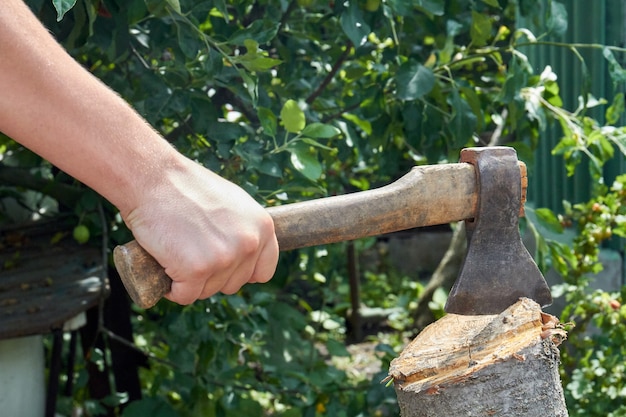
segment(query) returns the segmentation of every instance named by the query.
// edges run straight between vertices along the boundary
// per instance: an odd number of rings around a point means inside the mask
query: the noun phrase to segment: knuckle
[[[250,256],[256,254],[259,250],[261,245],[261,241],[259,235],[248,233],[241,236],[238,242],[238,246],[237,250],[240,252],[241,256],[246,256],[244,257]]]
[[[210,273],[212,268],[210,263],[203,257],[197,257],[187,261],[186,268],[188,272],[189,277],[194,280],[204,280]]]
[[[193,303],[193,302],[197,300],[197,296],[191,292],[189,292],[187,288],[183,284],[179,283],[174,283],[171,291],[167,296],[168,299],[178,304],[183,305],[189,305]]]
[[[239,286],[233,286],[229,285],[224,287],[219,291],[222,292],[224,294],[228,295],[232,295],[238,292],[241,287]]]
[[[216,248],[216,250],[212,253],[211,260],[211,265],[209,268],[212,270],[207,272],[213,275],[213,274],[222,272],[230,269],[235,262],[237,258],[237,254],[236,250],[233,250],[226,247]]]
[[[275,228],[273,220],[271,216],[266,212],[266,215],[261,218],[259,222],[259,225],[260,229],[263,233],[270,234],[274,234],[275,232]]]

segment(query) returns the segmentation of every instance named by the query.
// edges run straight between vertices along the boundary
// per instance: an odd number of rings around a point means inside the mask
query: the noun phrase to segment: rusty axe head
[[[468,241],[468,250],[458,277],[450,293],[445,309],[449,313],[468,315],[499,314],[522,297],[533,299],[542,306],[551,304],[552,298],[545,280],[531,256],[523,244],[519,230],[519,216],[522,199],[521,175],[515,150],[508,147],[465,148],[461,154],[461,161],[474,165],[477,178],[478,200],[475,217],[465,222]]]

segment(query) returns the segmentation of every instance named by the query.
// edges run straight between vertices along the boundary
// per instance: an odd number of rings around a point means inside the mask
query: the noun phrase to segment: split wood
[[[425,328],[391,364],[388,379],[393,378],[402,417],[469,417],[473,416],[566,417],[567,413],[559,373],[559,352],[557,347],[566,337],[566,333],[556,318],[541,311],[541,307],[529,298],[521,300],[499,315],[477,316],[466,316],[450,314]]]

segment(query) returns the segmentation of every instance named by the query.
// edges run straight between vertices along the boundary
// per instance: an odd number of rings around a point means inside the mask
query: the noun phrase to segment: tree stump
[[[499,315],[469,316],[450,314],[430,325],[407,346],[398,358],[392,360],[388,377],[393,379],[402,417],[440,417],[501,416],[534,417],[568,416],[559,375],[559,352],[557,347],[566,336],[557,318],[542,312],[540,306],[529,298],[521,300]]]

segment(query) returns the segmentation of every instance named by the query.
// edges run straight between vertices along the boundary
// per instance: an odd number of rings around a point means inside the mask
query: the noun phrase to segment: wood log
[[[496,416],[535,417],[568,416],[559,374],[559,352],[557,347],[567,335],[555,317],[542,312],[540,306],[529,298],[521,300],[499,315],[477,316],[465,316],[450,314],[430,325],[411,342],[391,364],[388,378],[393,379],[402,417],[447,417]]]

